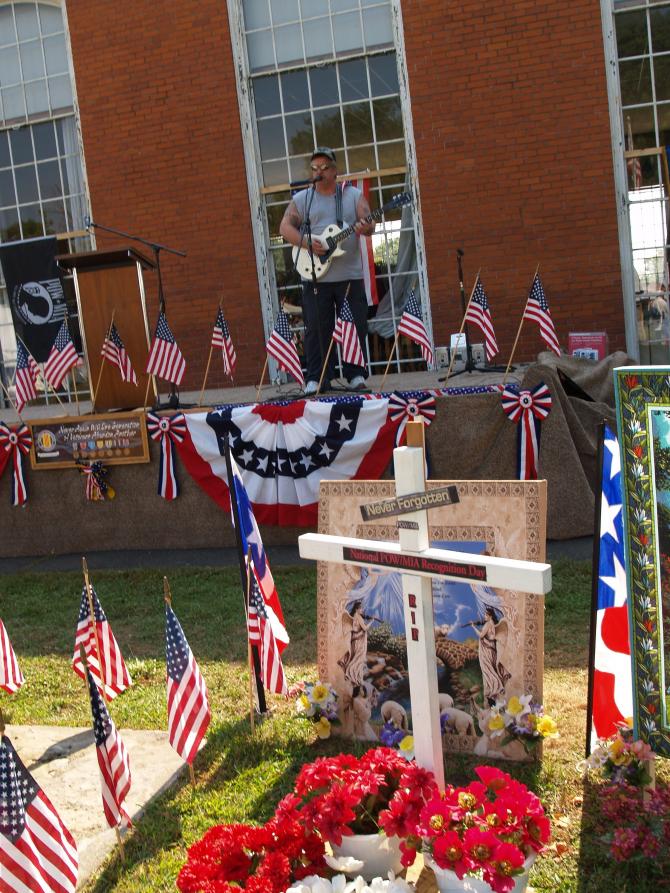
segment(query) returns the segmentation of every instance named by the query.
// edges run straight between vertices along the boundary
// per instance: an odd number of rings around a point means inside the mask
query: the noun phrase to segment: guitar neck
[[[334,236],[332,238],[333,243],[338,244],[346,239],[355,232],[355,225],[352,224]],[[379,221],[389,206],[385,205],[385,206],[372,212],[359,222],[368,223]]]

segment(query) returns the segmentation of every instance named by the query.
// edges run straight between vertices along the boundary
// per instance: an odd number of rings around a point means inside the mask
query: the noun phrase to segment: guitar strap
[[[343,228],[343,200],[342,198],[343,188],[341,184],[337,182],[336,188],[335,199],[336,221],[339,228]]]

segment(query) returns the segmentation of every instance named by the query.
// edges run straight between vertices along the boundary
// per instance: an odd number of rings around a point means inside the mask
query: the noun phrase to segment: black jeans
[[[307,369],[306,380],[318,382],[333,332],[336,315],[342,305],[349,285],[348,302],[350,306],[364,356],[366,352],[365,340],[367,332],[367,302],[363,279],[334,282],[317,282],[315,295],[313,283],[303,281],[303,318],[305,326],[304,348]],[[367,377],[367,367],[356,366],[348,363],[342,363],[343,376],[349,381],[358,376]],[[324,381],[328,381],[335,376],[337,355],[335,344],[331,352]]]

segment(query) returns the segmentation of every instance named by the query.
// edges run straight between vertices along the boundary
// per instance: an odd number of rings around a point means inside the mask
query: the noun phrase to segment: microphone
[[[292,181],[289,184],[291,188],[296,188],[301,187],[310,186],[322,180],[323,176],[321,175],[314,177],[315,178]]]

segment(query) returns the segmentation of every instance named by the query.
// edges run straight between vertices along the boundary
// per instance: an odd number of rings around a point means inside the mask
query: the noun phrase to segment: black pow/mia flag
[[[0,248],[0,263],[7,287],[13,322],[17,336],[21,339],[37,362],[46,361],[59,329],[66,315],[66,302],[61,279],[61,272],[55,261],[56,237],[46,237],[2,244]]]

